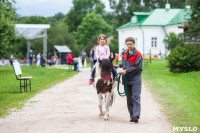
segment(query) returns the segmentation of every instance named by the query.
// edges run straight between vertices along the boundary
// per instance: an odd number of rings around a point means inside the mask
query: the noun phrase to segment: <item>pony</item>
[[[92,74],[94,78],[93,87],[96,88],[98,97],[98,105],[100,112],[99,116],[104,116],[104,121],[107,121],[109,117],[109,107],[111,107],[114,100],[115,95],[113,90],[117,85],[117,81],[115,81],[116,76],[114,72],[113,65],[110,59],[103,59],[102,61],[100,60],[93,72]],[[103,106],[104,104],[105,106],[105,111],[102,110]]]

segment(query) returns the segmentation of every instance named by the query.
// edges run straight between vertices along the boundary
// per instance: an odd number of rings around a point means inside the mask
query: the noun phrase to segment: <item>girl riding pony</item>
[[[92,70],[91,74],[91,78],[89,80],[89,84],[90,86],[93,82],[93,79],[92,74],[95,67],[96,69],[96,65],[100,63],[97,61],[104,59],[109,59],[110,54],[110,50],[108,46],[109,45],[105,45],[107,44],[107,39],[105,35],[104,34],[100,34],[102,35],[99,35],[98,40],[99,46],[97,46],[96,51],[97,62],[95,64]]]

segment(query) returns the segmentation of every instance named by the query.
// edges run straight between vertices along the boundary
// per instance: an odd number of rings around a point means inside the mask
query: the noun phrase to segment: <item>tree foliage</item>
[[[145,6],[146,9],[147,7],[148,11],[151,11],[152,9],[159,8],[165,8],[165,5],[167,2],[166,0],[144,0]],[[168,0],[168,3],[169,3],[171,8],[185,8],[185,1],[181,0]]]
[[[28,17],[18,17],[17,19],[17,23],[24,24],[48,24],[49,23],[47,19],[45,17],[39,16],[32,16]]]
[[[115,36],[111,41],[110,45],[109,43],[110,50],[114,53],[118,53],[119,51],[119,42],[117,36]]]
[[[191,21],[190,19],[189,23],[188,27],[189,25],[188,29],[189,27],[189,32],[199,32],[200,30],[200,22],[199,24],[200,20],[200,1],[198,0],[190,0],[191,10],[192,10],[191,17]]]
[[[53,26],[57,24],[62,21],[65,16],[63,13],[58,12],[58,14],[57,12],[54,16],[50,17],[47,18],[48,22]]]
[[[77,27],[81,24],[83,18],[89,13],[94,12],[98,14],[102,14],[105,13],[105,9],[104,11],[105,5],[100,1],[102,0],[73,0],[73,6],[66,16],[65,17],[65,23],[69,26],[69,30],[70,32],[75,31],[77,31]]]
[[[113,32],[113,27],[106,22],[102,17],[100,14],[97,14],[93,12],[87,14],[87,16],[83,18],[83,19],[82,23],[78,26],[78,29],[75,35],[76,35],[76,38],[77,44],[81,46],[82,49],[83,47],[87,50],[85,51],[89,51],[91,47],[97,43],[97,39],[100,34],[105,34],[107,36],[111,35]]]
[[[146,9],[144,7],[140,6],[140,0],[118,0],[118,2],[115,0],[109,0],[111,9],[115,10],[114,11],[115,16],[117,20],[116,26],[121,26],[121,25],[126,23],[130,21],[130,16],[132,16],[132,12],[135,11],[146,11]]]
[[[177,35],[175,33],[171,32],[172,33],[167,34],[165,39],[164,40],[165,45],[166,43],[166,48],[171,51],[173,49],[178,45],[180,45],[183,41],[183,34],[181,33]]]
[[[67,45],[73,52],[76,56],[78,56],[80,51],[77,45],[75,45],[75,39],[74,34],[69,32],[69,29],[67,25],[61,22],[61,23],[58,24],[50,28],[48,34],[49,32],[48,37],[48,52],[49,52],[53,53],[54,51],[54,45]]]
[[[14,14],[15,12],[13,8],[12,7],[12,2],[14,2],[15,1],[4,0],[5,1],[0,1],[0,58],[2,58],[8,49],[10,49],[13,45],[15,39],[15,35],[14,20]]]
[[[14,57],[18,59],[22,59],[26,56],[27,52],[27,41],[24,37],[20,36],[18,36],[15,40],[14,45],[7,51],[6,52],[4,56],[4,58],[10,58],[10,55],[14,55]]]

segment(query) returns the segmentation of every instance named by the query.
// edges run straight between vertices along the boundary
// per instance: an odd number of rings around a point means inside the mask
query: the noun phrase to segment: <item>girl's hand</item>
[[[122,70],[120,73],[123,75],[127,74],[126,73],[126,70]]]
[[[117,69],[119,68],[119,65],[117,65],[113,66]]]

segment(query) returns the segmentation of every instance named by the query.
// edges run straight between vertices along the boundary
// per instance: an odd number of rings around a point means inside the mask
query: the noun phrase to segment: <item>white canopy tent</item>
[[[24,36],[27,40],[27,56],[30,49],[31,43],[30,45],[31,40],[38,38],[42,38],[43,36],[43,52],[46,59],[47,57],[47,29],[51,27],[50,26],[49,24],[15,24],[15,27],[17,34]]]
[[[54,45],[55,50],[60,53],[66,52],[67,53],[71,52],[71,50],[69,49],[70,48],[65,45]]]

